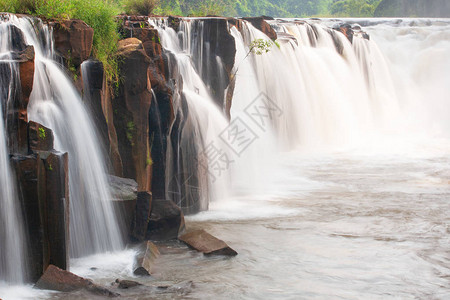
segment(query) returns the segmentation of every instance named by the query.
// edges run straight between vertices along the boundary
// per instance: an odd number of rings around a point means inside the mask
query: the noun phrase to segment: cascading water
[[[291,22],[272,22],[280,34],[279,47],[272,46],[271,50],[262,56],[254,55],[241,64],[250,64],[255,76],[241,76],[245,79],[239,80],[239,74],[244,68],[240,67],[237,74],[237,83],[245,87],[253,86],[255,91],[263,91],[267,96],[283,112],[278,116],[274,115],[272,122],[285,149],[291,149],[297,146],[307,147],[336,145],[337,146],[347,145],[359,140],[366,133],[389,124],[393,117],[398,115],[398,102],[384,59],[374,43],[355,35],[353,47],[344,35],[333,30],[327,29],[320,24],[314,24]],[[238,57],[242,57],[252,41],[256,39],[269,40],[266,36],[249,24],[244,23],[243,33],[233,31],[239,50]],[[252,99],[237,89],[232,103],[245,103]],[[234,106],[234,110],[240,109]],[[370,64],[370,68],[366,64]]]
[[[10,28],[8,24],[0,21],[0,55],[0,281],[5,281],[9,283],[20,283],[24,281],[26,272],[25,267],[27,255],[23,222],[19,199],[16,190],[16,183],[10,168],[7,134],[5,126],[8,109],[13,95],[16,91],[18,68],[17,63],[11,61],[11,55],[7,46],[11,44],[10,37]]]
[[[331,299],[377,299],[396,298],[447,299],[450,291],[448,250],[449,240],[449,138],[448,99],[450,22],[429,21],[431,26],[399,26],[398,21],[358,21],[371,36],[370,42],[355,35],[352,46],[344,36],[325,27],[328,22],[334,27],[336,20],[322,21],[307,20],[303,22],[272,21],[279,34],[279,48],[274,46],[264,55],[248,55],[250,42],[258,38],[268,40],[263,34],[245,23],[241,30],[230,28],[236,41],[235,88],[229,125],[238,123],[253,131],[255,140],[239,154],[231,153],[234,162],[230,177],[238,189],[246,188],[254,178],[252,168],[274,183],[274,189],[262,196],[260,190],[239,199],[186,218],[189,228],[205,228],[222,239],[240,253],[233,259],[205,259],[202,254],[181,251],[179,243],[169,244],[177,249],[160,257],[160,267],[152,274],[151,285],[194,281],[195,286],[186,294],[172,295],[180,299],[207,298],[291,299],[306,298]],[[155,23],[169,56],[171,70],[180,94],[174,98],[176,119],[171,130],[168,163],[187,172],[195,173],[199,165],[186,161],[196,159],[209,129],[208,116],[216,116],[205,103],[212,103],[202,89],[185,49],[180,46],[179,36],[164,23]],[[131,269],[132,261],[129,254],[111,257],[95,257],[103,272],[92,271],[93,260],[88,259],[74,268],[78,274],[107,282],[114,280],[121,271]],[[274,161],[281,164],[282,175],[262,169]],[[142,299],[142,288],[124,291],[130,299]],[[379,140],[372,140],[378,130],[389,143],[378,146]],[[401,144],[409,133],[415,138],[414,143]],[[417,141],[419,129],[426,133],[427,139]],[[288,151],[277,152],[269,148],[275,146]],[[352,146],[336,150],[335,145]],[[67,294],[58,294],[55,298],[67,298]],[[395,132],[394,139],[389,139],[389,132]],[[176,71],[175,60],[178,64],[180,77]],[[277,156],[265,155],[275,152]]]
[[[177,34],[173,29],[169,27],[166,20],[160,21],[149,19],[150,24],[157,28],[163,47],[175,61],[169,63],[175,66],[170,69],[178,69],[179,74],[170,74],[176,81],[178,91],[174,95],[173,99],[175,115],[175,120],[172,126],[168,146],[166,179],[168,177],[167,197],[173,200],[186,210],[207,209],[209,199],[220,199],[226,196],[229,169],[217,170],[211,161],[211,156],[224,158],[228,153],[220,134],[227,128],[228,123],[224,116],[212,99],[204,83],[195,69],[189,52],[191,48],[186,41],[190,41],[189,26],[182,21],[181,31]],[[215,154],[216,149],[221,152]]]
[[[35,50],[35,72],[33,88],[28,109],[29,119],[36,121],[52,129],[55,136],[55,149],[69,152],[70,223],[70,254],[73,258],[100,252],[119,250],[122,246],[122,240],[114,211],[112,206],[111,197],[105,171],[105,165],[100,149],[94,125],[79,96],[73,85],[61,69],[53,60],[52,35],[48,27],[40,24],[40,31],[35,27],[30,19],[11,17],[10,22],[22,30],[26,38],[27,43],[33,45]],[[42,44],[38,34],[46,43]]]

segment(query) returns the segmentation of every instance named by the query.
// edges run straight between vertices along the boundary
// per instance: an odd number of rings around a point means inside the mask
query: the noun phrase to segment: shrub
[[[159,3],[159,0],[125,0],[124,4],[125,8],[125,12],[128,14],[134,14],[145,15],[147,16],[151,14],[154,9]]]

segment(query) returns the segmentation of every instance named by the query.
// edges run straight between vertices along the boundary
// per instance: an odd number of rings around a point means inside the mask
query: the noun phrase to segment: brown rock
[[[152,194],[148,192],[138,192],[134,217],[131,234],[134,239],[138,241],[144,241],[146,233],[149,221],[152,204]]]
[[[52,23],[54,29],[53,33],[55,44],[55,48],[64,58],[72,63],[74,67],[78,67],[81,63],[89,57],[92,49],[94,30],[81,20],[75,20],[64,20]]]
[[[177,31],[179,30],[180,22],[181,22],[181,18],[176,16],[169,16],[168,19],[168,23],[170,27]]]
[[[111,291],[95,284],[91,281],[87,279],[78,276],[70,272],[61,269],[53,265],[50,265],[42,276],[35,285],[36,288],[66,292],[81,290],[83,289],[98,295],[113,297],[121,296],[120,295]]]
[[[68,176],[69,172],[68,167],[68,153],[63,154],[56,152],[41,152],[39,156],[43,159],[46,172],[46,205],[44,213],[44,217],[46,221],[46,228],[49,246],[49,263],[66,270],[69,266],[69,214],[69,189]]]
[[[129,38],[119,42],[117,55],[119,56],[120,64],[120,78],[123,78],[119,85],[118,91],[112,101],[113,117],[114,126],[117,134],[118,148],[122,162],[123,170],[123,177],[131,178],[136,180],[140,191],[145,191],[150,190],[151,176],[151,156],[148,138],[149,128],[149,121],[148,116],[152,98],[150,82],[148,76],[148,69],[150,64],[150,60],[143,48],[142,42],[135,38]]]
[[[54,138],[52,130],[36,122],[30,121],[28,124],[28,131],[29,147],[31,151],[51,151],[53,148]]]
[[[233,256],[237,255],[237,252],[228,246],[225,242],[221,240],[216,238],[203,230],[197,230],[185,234],[179,237],[179,239],[194,249],[207,255],[222,255]]]
[[[353,43],[353,38],[354,32],[351,26],[352,25],[345,23],[347,24],[343,24],[333,29],[340,32],[344,34],[350,42],[351,43]]]
[[[29,279],[34,282],[38,280],[43,273],[48,264],[49,259],[48,254],[47,232],[45,229],[45,221],[43,213],[45,209],[45,169],[43,163],[38,154],[25,156],[15,155],[11,157],[11,166],[17,179],[18,190],[21,191],[20,196],[26,226],[25,229],[28,234],[28,260],[26,264],[28,267]]]
[[[126,289],[142,285],[141,283],[134,281],[128,280],[124,280],[116,279],[115,282],[116,283],[118,284],[118,288],[121,289]]]
[[[32,155],[26,156],[14,155],[11,159],[11,164],[15,172],[20,193],[20,197],[25,216],[28,235],[28,241],[30,250],[28,263],[30,272],[30,280],[37,281],[49,264],[53,264],[63,269],[68,268],[69,218],[69,208],[68,185],[67,154],[40,151]]]
[[[20,77],[21,82],[22,96],[24,101],[28,106],[29,99],[33,86],[34,74],[35,66],[34,62],[35,54],[33,46],[28,46],[25,50],[20,53],[19,63]]]
[[[170,200],[166,200],[154,199],[152,202],[152,209],[150,219],[146,236],[146,239],[153,240],[166,240],[175,239],[184,231],[185,227],[184,217],[183,213],[179,207],[174,203]]]
[[[270,39],[275,40],[277,39],[277,35],[275,31],[266,20],[262,17],[245,17],[243,19],[249,22],[256,28],[261,31],[269,37]]]
[[[136,258],[134,274],[137,275],[143,276],[147,276],[151,274],[153,269],[154,264],[156,260],[160,255],[160,253],[156,245],[149,241],[147,241],[145,251],[141,251],[137,256]]]

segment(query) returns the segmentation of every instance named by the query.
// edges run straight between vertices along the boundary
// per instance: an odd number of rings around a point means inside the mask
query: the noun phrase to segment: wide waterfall
[[[23,220],[15,185],[15,180],[10,168],[7,133],[5,124],[8,108],[12,101],[11,96],[16,92],[17,68],[17,64],[11,61],[10,53],[7,48],[9,43],[0,43],[0,281],[5,281],[9,283],[20,283],[24,281],[26,272],[25,268],[26,262],[26,240],[24,231]],[[10,41],[9,36],[9,28],[8,24],[0,22],[0,37],[2,41]]]
[[[70,254],[73,258],[90,254],[121,249],[122,245],[122,240],[120,232],[112,205],[104,160],[92,120],[85,108],[78,93],[61,67],[57,65],[53,59],[52,36],[48,27],[40,23],[35,27],[32,20],[25,18],[17,18],[12,15],[10,23],[21,29],[25,36],[27,43],[34,46],[35,52],[35,72],[33,88],[28,109],[29,119],[40,123],[52,129],[55,136],[55,149],[69,153],[70,224]]]
[[[124,40],[122,46],[131,49],[122,63],[134,66],[144,63],[142,84],[146,99],[132,109],[142,113],[142,105],[149,109],[148,128],[147,163],[153,170],[151,213],[146,199],[142,209],[145,234],[168,229],[178,235],[184,224],[188,231],[202,229],[224,241],[240,254],[234,257],[210,256],[194,250],[175,239],[154,242],[161,255],[145,253],[146,258],[154,255],[151,277],[134,274],[140,246],[109,253],[98,253],[121,248],[122,243],[112,207],[105,172],[105,165],[92,121],[73,85],[53,59],[52,32],[41,23],[34,27],[29,19],[12,17],[10,23],[20,28],[36,52],[35,82],[28,109],[29,117],[54,130],[56,150],[70,152],[71,256],[81,257],[71,261],[71,271],[130,299],[152,298],[203,299],[385,299],[389,298],[448,299],[450,288],[449,232],[450,162],[450,54],[450,19],[342,19],[196,18],[123,16],[123,35],[142,38],[142,44],[133,39]],[[19,214],[14,188],[13,176],[9,171],[6,121],[0,120],[0,236],[8,247],[0,243],[0,269],[13,270],[0,280],[19,281],[22,276],[17,268],[25,251],[19,239],[22,221],[9,216]],[[90,291],[46,292],[33,298],[91,298]],[[164,198],[172,200],[186,213],[182,224],[180,210]],[[0,90],[3,105],[7,104],[6,90]],[[253,46],[259,43],[267,48],[259,53]],[[218,52],[218,48],[232,51],[230,57]],[[0,118],[6,118],[4,105]],[[14,64],[7,68],[14,75]],[[113,122],[108,127],[121,127]],[[131,288],[120,289],[121,283]]]

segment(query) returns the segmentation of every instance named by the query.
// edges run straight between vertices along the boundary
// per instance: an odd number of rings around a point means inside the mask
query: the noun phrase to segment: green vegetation
[[[39,126],[38,132],[39,130],[39,136],[41,139],[45,139],[46,137],[46,133],[44,128],[40,127]]]
[[[381,0],[220,0],[216,1],[212,0],[161,0],[159,5],[155,8],[154,13],[161,15],[178,15],[187,16],[191,15],[198,16],[214,15],[233,16],[255,16],[266,15],[276,17],[299,17],[322,16],[361,17],[371,17]]]
[[[116,1],[108,0],[0,0],[0,11],[4,11],[16,13],[26,13],[49,19],[55,19],[59,20],[70,19],[81,19],[94,29],[94,33],[93,56],[103,62],[107,78],[111,81],[117,81],[117,63],[113,55],[116,49],[118,39],[119,41],[118,26],[115,16],[122,11],[121,2],[117,0]]]
[[[129,14],[148,15],[150,14],[159,3],[159,1],[157,0],[124,0],[123,3],[125,13]]]
[[[133,121],[129,121],[127,124],[126,135],[129,142],[134,147],[133,136],[136,132],[136,128],[134,123]]]

